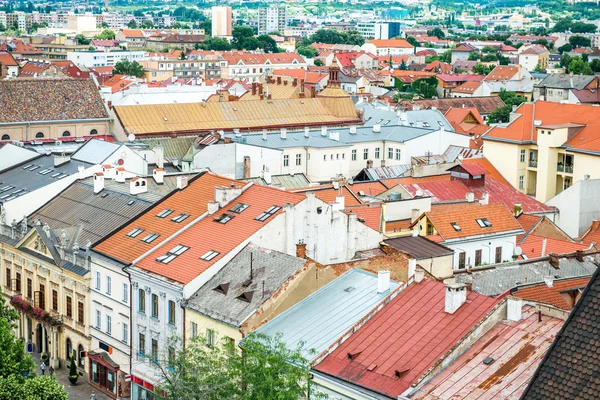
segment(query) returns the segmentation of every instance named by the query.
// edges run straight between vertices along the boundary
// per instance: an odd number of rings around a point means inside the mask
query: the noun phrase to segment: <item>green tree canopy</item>
[[[364,43],[364,38],[356,31],[341,32],[333,29],[319,29],[314,33],[298,42],[296,47],[307,47],[314,43],[343,44],[348,44],[360,46]]]
[[[245,38],[242,45],[242,48],[246,50],[253,50],[262,49],[262,47],[263,43],[257,38],[253,36],[251,36]]]
[[[262,34],[264,35],[260,35],[256,38],[261,42],[261,48],[266,52],[277,53],[278,51],[277,43],[276,42],[271,36]]]
[[[589,64],[579,57],[572,57],[568,64],[567,72],[575,74],[592,75],[593,72]]]
[[[514,92],[501,89],[499,96],[503,101],[505,105],[500,107],[494,111],[489,115],[488,120],[491,123],[501,123],[508,122],[510,117],[510,113],[512,112],[513,106],[518,106],[524,102],[525,98],[521,96],[517,96]]]
[[[136,61],[131,61],[127,59],[123,59],[115,64],[115,68],[112,74],[119,74],[132,76],[139,77],[143,77],[145,72],[143,66]]]
[[[316,56],[318,53],[318,51],[314,48],[310,46],[306,46],[308,47],[300,47],[295,50],[301,55],[308,58],[312,58]]]
[[[134,19],[130,20],[127,24],[127,27],[131,29],[135,29],[137,28],[137,24],[135,20],[136,19]]]
[[[412,46],[417,47],[419,46],[419,44],[415,37],[414,37],[411,36],[406,39],[408,43],[410,43]]]
[[[481,75],[488,75],[491,71],[493,68],[487,65],[480,63],[476,63],[473,67],[472,72],[473,70],[473,73]]]
[[[557,50],[562,54],[562,53],[569,52],[573,49],[573,46],[570,44],[568,43],[564,45],[559,47]]]
[[[94,35],[94,39],[107,40],[114,40],[116,36],[115,32],[111,30],[107,29],[105,29],[99,34],[95,36]]]
[[[574,21],[570,18],[565,18],[556,22],[556,23],[552,29],[553,32],[565,32],[569,31],[573,33],[595,33],[597,29],[596,25],[582,22],[578,21]]]
[[[445,34],[441,28],[437,27],[436,27],[431,30],[427,31],[427,35],[430,36],[434,36],[441,40],[445,38]]]
[[[223,38],[213,37],[208,37],[204,42],[196,44],[196,49],[210,50],[221,51],[227,51],[232,49],[232,47],[228,40]]]
[[[317,58],[314,62],[314,65],[317,66],[324,66],[325,64],[322,60],[318,59]]]
[[[591,70],[595,73],[596,73],[600,72],[600,59],[596,58],[597,59],[592,60],[590,64]]]
[[[569,37],[569,42],[572,46],[576,48],[579,47],[590,47],[591,45],[591,41],[589,38],[582,36],[576,35]]]
[[[77,39],[78,44],[85,45],[89,45],[91,41],[91,39],[89,39],[82,34],[79,34],[75,36],[76,41]]]
[[[251,50],[244,46],[247,39],[254,36],[254,31],[251,27],[245,26],[235,26],[232,31],[232,42],[231,40],[232,47],[239,50],[246,49]]]

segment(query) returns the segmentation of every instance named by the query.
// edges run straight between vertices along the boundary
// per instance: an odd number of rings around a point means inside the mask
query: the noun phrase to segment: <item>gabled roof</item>
[[[403,236],[391,239],[384,240],[384,244],[396,250],[406,253],[417,260],[428,259],[454,254],[454,250],[434,242],[422,236]]]
[[[593,75],[580,75],[560,74],[550,74],[535,86],[537,87],[551,88],[564,89],[573,89],[582,90],[595,79],[598,79]]]
[[[480,81],[469,81],[471,82],[466,82],[460,85],[453,89],[452,88],[452,92],[471,94],[475,92],[482,84]]]
[[[521,399],[526,400],[569,400],[582,399],[591,400],[596,399],[600,389],[600,382],[597,376],[600,369],[599,347],[600,317],[600,308],[597,303],[600,298],[600,270],[596,270],[578,302],[552,344],[525,391]]]
[[[0,64],[4,65],[5,66],[17,66],[19,65],[10,52],[6,51],[0,51]]]
[[[458,45],[451,51],[454,52],[469,52],[478,51],[478,48],[467,43],[462,43]]]
[[[572,310],[573,306],[566,301],[562,294],[569,291],[575,291],[579,290],[582,292],[590,280],[591,276],[577,278],[570,278],[554,280],[550,288],[546,282],[528,285],[522,285],[511,289],[511,295],[518,298],[533,302],[547,304],[568,311]]]
[[[436,77],[440,80],[446,82],[481,82],[486,76],[474,74],[456,74],[444,73],[442,74],[437,74]]]
[[[513,66],[498,65],[485,77],[485,81],[497,81],[514,80],[512,79],[520,80],[521,78],[520,73],[521,75],[521,65]]]
[[[490,114],[498,108],[504,105],[503,101],[497,96],[491,96],[487,97],[452,98],[428,100],[423,100],[403,101],[399,104],[407,110],[411,110],[416,106],[426,109],[433,107],[443,113],[447,112],[452,107],[458,108],[459,107],[476,108],[480,114],[485,115]]]
[[[595,219],[590,226],[583,234],[580,238],[581,242],[587,245],[591,245],[593,242],[600,246],[600,219]]]
[[[547,49],[544,46],[540,45],[530,45],[532,46],[527,46],[527,48],[522,51],[519,52],[520,56],[521,54],[528,55],[540,55],[544,54],[549,53]]]
[[[426,280],[410,285],[396,296],[314,368],[320,372],[390,397],[396,398],[406,390],[447,352],[453,347],[480,321],[486,316],[499,301],[473,292],[468,293],[466,302],[453,314],[445,313],[445,284],[438,282]]]
[[[576,243],[571,241],[558,239],[550,237],[545,237],[537,235],[529,234],[525,239],[518,244],[522,251],[521,257],[524,259],[536,258],[545,256],[549,254],[567,254],[572,253],[578,250],[586,250],[589,246],[580,243]],[[543,250],[545,254],[541,254]]]
[[[121,31],[126,38],[132,37],[139,38],[144,38],[146,37],[143,31],[142,30],[132,29],[122,29]]]

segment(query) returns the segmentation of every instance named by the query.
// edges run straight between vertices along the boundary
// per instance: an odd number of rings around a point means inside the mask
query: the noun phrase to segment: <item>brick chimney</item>
[[[550,255],[549,253],[549,261],[550,265],[556,269],[559,269],[559,256],[556,254],[551,253]]]
[[[299,243],[297,244],[296,245],[296,257],[300,258],[305,259],[307,258],[306,251],[307,244],[305,243]]]

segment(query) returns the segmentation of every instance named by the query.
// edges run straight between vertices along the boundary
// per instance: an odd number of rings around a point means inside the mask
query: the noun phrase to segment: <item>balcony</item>
[[[538,162],[537,160],[529,160],[528,165],[531,168],[537,168]]]
[[[562,172],[570,174],[574,173],[573,172],[573,165],[568,165],[558,164],[557,167],[557,172]]]
[[[10,302],[13,307],[27,315],[31,318],[39,321],[45,325],[54,326],[60,326],[63,322],[61,316],[53,312],[51,313],[43,309],[32,304],[20,296],[12,296]]]

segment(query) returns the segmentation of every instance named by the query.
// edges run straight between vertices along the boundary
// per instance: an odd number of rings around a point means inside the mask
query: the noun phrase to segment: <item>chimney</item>
[[[310,136],[310,129],[309,127],[305,127],[304,130],[304,136],[305,138],[309,138]]]
[[[154,169],[153,170],[153,177],[154,181],[158,184],[163,184],[164,182],[164,176],[165,174],[164,169],[160,168],[156,168]]]
[[[262,84],[257,84],[258,90],[258,94],[262,96],[263,94],[263,88]]]
[[[414,281],[415,283],[419,283],[423,281],[424,277],[424,273],[425,271],[421,268],[416,268],[415,270]]]
[[[285,128],[281,128],[280,133],[281,139],[287,139],[287,129]]]
[[[297,78],[293,78],[292,84],[295,88],[296,87],[298,83],[298,79]]]
[[[408,278],[409,278],[414,275],[415,275],[416,267],[417,264],[416,259],[409,259],[408,266]]]
[[[211,215],[215,213],[219,210],[219,203],[215,201],[209,201],[207,211],[209,215]]]
[[[423,121],[419,120],[416,123],[416,127],[421,128],[423,127]]]
[[[101,192],[104,188],[104,175],[102,172],[98,172],[94,174],[94,194],[97,194]]]
[[[215,187],[214,191],[215,195],[214,200],[218,202],[220,207],[223,207],[230,202],[239,196],[242,192],[242,187],[237,187],[232,182],[231,186],[227,186]]]
[[[296,244],[296,257],[299,258],[305,259],[307,258],[306,253],[306,249],[307,245],[304,243],[300,243]]]
[[[547,243],[547,238],[544,238],[543,240],[541,253],[541,257],[545,257],[546,253]]]
[[[522,318],[522,299],[511,297],[507,297],[507,319],[510,321],[520,321]]]
[[[164,147],[160,146],[158,146],[153,149],[155,153],[156,157],[156,164],[158,168],[164,168]]]
[[[372,128],[373,132],[377,133],[381,132],[381,125],[378,124],[374,124]]]
[[[321,129],[321,136],[326,137],[327,135],[327,127],[325,126],[324,125]]]
[[[475,196],[473,192],[469,192],[466,194],[466,198],[467,202],[471,203],[475,201]]]
[[[253,82],[252,85],[252,95],[255,96],[256,96],[257,92],[257,86],[256,82]]]
[[[357,133],[357,129],[356,126],[350,126],[349,131],[350,134],[355,134]]]
[[[121,167],[115,169],[115,181],[121,183],[125,183],[125,169]]]
[[[181,190],[187,187],[188,183],[188,179],[187,176],[178,176],[177,179],[177,187],[180,191]]]
[[[556,269],[559,269],[559,264],[560,264],[559,260],[559,256],[556,254],[550,253],[549,256],[549,261],[550,265]]]
[[[545,278],[544,276],[544,281],[547,286],[547,287],[552,288],[553,286],[554,277],[552,276],[546,276]]]
[[[243,178],[246,179],[247,179],[251,177],[251,160],[250,156],[244,156],[243,159]]]
[[[262,133],[262,138],[265,142],[267,139],[267,131],[265,128]]]
[[[281,76],[278,76],[277,79],[277,85],[281,85],[282,81],[282,80]]]
[[[445,312],[450,314],[454,314],[466,301],[467,295],[466,285],[462,283],[456,283],[455,278],[451,278],[444,280],[445,288]]]
[[[390,271],[387,270],[383,270],[378,272],[378,278],[377,293],[382,293],[387,292],[390,288]]]
[[[313,86],[311,86],[311,97],[314,98],[316,97],[316,88],[313,84]]]
[[[336,201],[332,206],[333,210],[344,210],[345,208],[345,197],[343,196],[336,196]]]
[[[135,195],[148,192],[147,191],[147,183],[146,179],[139,177],[133,177],[130,181],[130,193],[131,195]]]
[[[522,204],[519,202],[518,202],[514,204],[513,212],[515,217],[517,217],[522,214]]]
[[[263,176],[263,178],[268,185],[270,185],[272,182],[272,177],[270,171],[264,171]],[[293,176],[293,173],[292,174]]]
[[[576,249],[576,260],[579,262],[583,262],[584,260],[584,250],[582,250],[578,249],[577,251]]]
[[[486,192],[487,193],[483,193],[481,198],[479,202],[480,205],[488,205],[489,203],[489,194]]]
[[[421,214],[420,209],[412,209],[411,214],[411,223],[415,222],[419,217]]]
[[[81,166],[78,166],[78,179],[80,179],[80,180],[85,178],[85,167],[83,165],[79,165]]]

